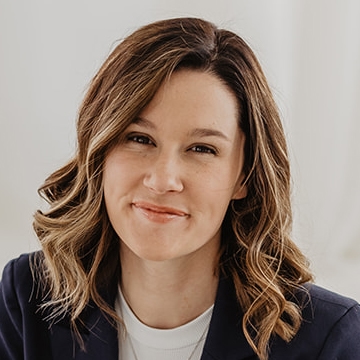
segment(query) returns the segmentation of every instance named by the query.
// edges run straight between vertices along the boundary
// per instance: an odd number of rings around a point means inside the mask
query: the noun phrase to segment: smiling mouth
[[[136,202],[131,205],[148,219],[151,221],[159,223],[166,223],[174,220],[183,218],[188,217],[187,213],[175,208],[163,206],[159,206],[157,205],[144,202]]]

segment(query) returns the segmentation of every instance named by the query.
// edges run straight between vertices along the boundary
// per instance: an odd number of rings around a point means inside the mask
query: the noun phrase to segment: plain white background
[[[294,239],[310,259],[318,283],[343,294],[360,299],[360,39],[360,2],[356,0],[235,0],[212,1],[136,0],[129,1],[92,0],[0,0],[0,246],[0,269],[14,256],[40,248],[32,230],[32,213],[42,205],[36,191],[47,175],[62,165],[73,154],[75,143],[75,123],[77,110],[89,81],[115,44],[138,27],[152,21],[169,17],[194,16],[205,18],[236,32],[248,42],[258,56],[270,83],[281,111],[288,139],[293,171]]]

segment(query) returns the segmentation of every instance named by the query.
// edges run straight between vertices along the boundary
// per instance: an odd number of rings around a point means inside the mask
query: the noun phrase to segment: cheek
[[[204,171],[197,174],[197,180],[199,191],[209,194],[212,198],[213,196],[218,197],[218,200],[225,199],[232,194],[236,184],[239,176],[239,172],[237,167],[232,167],[229,165],[227,166],[220,166],[212,168],[211,171]]]
[[[103,179],[104,187],[105,191],[111,192],[109,191],[119,190],[126,185],[126,183],[130,182],[136,174],[136,167],[131,165],[132,163],[128,161],[124,158],[115,153],[113,153],[107,158],[105,162]]]
[[[112,213],[118,206],[118,204],[122,197],[124,192],[124,190],[127,186],[125,182],[127,178],[124,174],[123,169],[115,164],[111,161],[107,161],[104,168],[103,179],[103,186],[105,206],[110,217]]]
[[[104,169],[103,178],[103,182],[104,194],[105,202],[107,203],[111,193],[114,191],[114,187],[115,179],[117,178],[116,173],[113,168],[108,164],[110,163],[106,163]]]
[[[194,203],[201,204],[200,208],[211,218],[221,223],[223,217],[233,196],[236,183],[236,173],[229,170],[225,172],[223,167],[216,172],[208,173],[202,173],[197,179],[197,185],[191,192],[191,198]]]

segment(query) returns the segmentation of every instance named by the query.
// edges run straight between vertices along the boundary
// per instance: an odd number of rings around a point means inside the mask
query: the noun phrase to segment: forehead
[[[212,73],[193,70],[183,69],[175,72],[162,84],[151,101],[140,114],[140,118],[148,120],[150,123],[155,122],[170,122],[174,124],[202,125],[221,127],[232,125],[232,130],[238,123],[239,115],[238,102],[233,92],[216,76]]]

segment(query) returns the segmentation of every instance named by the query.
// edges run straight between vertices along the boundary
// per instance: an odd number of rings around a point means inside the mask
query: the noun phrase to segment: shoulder
[[[309,291],[310,297],[313,304],[321,304],[332,308],[334,307],[337,309],[346,309],[353,306],[359,305],[358,302],[353,299],[344,296],[316,285],[312,284],[307,284],[305,288]]]
[[[0,317],[4,315],[5,310],[8,316],[12,316],[15,321],[19,317],[26,318],[31,313],[36,314],[36,317],[40,316],[38,310],[39,306],[43,301],[45,293],[42,279],[43,277],[41,271],[41,260],[43,257],[42,251],[22,255],[17,258],[12,260],[4,267],[0,284]]]
[[[20,255],[18,258],[15,258],[9,261],[5,266],[3,270],[2,279],[7,276],[14,275],[14,270],[16,271],[18,270],[28,272],[27,270],[30,270],[30,265],[31,259],[41,253],[39,252],[35,252],[33,253],[29,253]]]
[[[353,325],[355,330],[359,331],[358,335],[360,335],[360,306],[358,302],[352,299],[315,285],[309,285],[307,286],[309,293],[309,300],[303,311],[304,323],[309,322],[313,324],[316,324],[323,329],[334,330],[334,327],[339,326],[344,326],[344,324],[349,323]]]
[[[21,308],[33,305],[39,295],[38,292],[38,288],[36,278],[40,277],[35,275],[36,271],[35,267],[36,267],[37,260],[41,258],[42,254],[41,252],[34,252],[36,253],[24,254],[15,259],[12,260],[4,267],[0,284],[0,306],[12,304],[12,308],[17,307]],[[11,308],[7,307],[8,311]],[[0,309],[1,312],[4,309]]]
[[[36,263],[36,259],[40,259],[42,252],[36,252],[28,254],[24,254],[15,259],[14,259],[7,263],[3,270],[1,282],[3,288],[11,287],[13,291],[18,291],[22,292],[22,290],[28,288],[33,282],[34,275],[33,277],[32,265]]]
[[[323,288],[315,285],[310,284],[305,287],[307,291],[299,292],[297,298],[303,302],[303,322],[295,338],[290,342],[289,346],[293,348],[303,356],[299,358],[330,359],[338,359],[351,360],[360,358],[360,305],[354,300]]]
[[[345,315],[349,311],[353,309],[358,310],[359,306],[358,302],[353,299],[346,297],[316,285],[309,284],[305,287],[308,292],[308,299],[305,303],[304,310],[304,320],[316,319],[324,321],[327,319],[330,321],[335,320]]]
[[[268,360],[327,360],[332,359],[351,360],[360,359],[360,306],[356,301],[312,284],[308,284],[300,288],[291,300],[298,304],[301,309],[303,321],[295,337],[288,343],[283,340],[278,336],[274,336],[269,344],[270,355]],[[234,288],[233,283],[225,279],[220,282],[212,319],[209,331],[206,349],[215,358],[223,358],[224,344],[233,353],[241,353],[250,359],[253,353],[245,337],[241,326],[243,314],[239,307]]]
[[[3,271],[0,286],[0,349],[1,359],[22,359],[25,352],[29,359],[38,358],[50,358],[30,355],[36,353],[47,354],[47,325],[42,321],[39,310],[38,312],[41,296],[39,291],[33,266],[42,253],[33,253],[20,256],[20,257],[9,262],[5,267]]]

